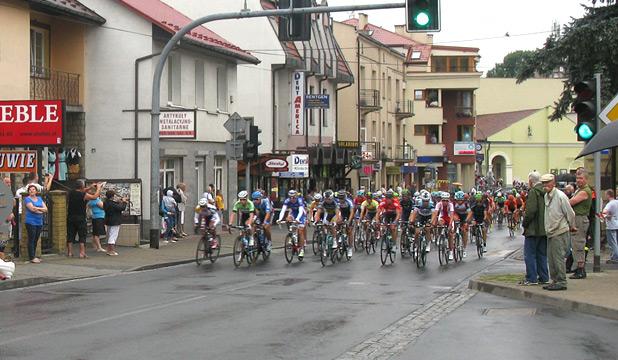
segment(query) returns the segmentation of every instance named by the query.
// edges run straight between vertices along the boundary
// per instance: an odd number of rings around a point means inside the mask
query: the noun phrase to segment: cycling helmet
[[[201,207],[206,207],[208,204],[208,200],[205,198],[200,198],[198,202],[198,205]]]
[[[420,195],[422,201],[427,201],[428,203],[431,199],[431,197],[429,193],[427,192],[425,192]]]
[[[393,198],[394,196],[394,192],[392,190],[388,190],[387,192],[386,190],[386,197],[389,198]]]
[[[476,193],[475,196],[475,200],[480,201],[482,198],[482,194],[480,193]]]
[[[465,195],[463,191],[457,191],[454,196],[455,200],[464,200],[464,197]]]
[[[368,191],[367,193],[366,191],[366,197],[371,199],[375,198],[375,194],[372,193]]]
[[[408,189],[404,189],[401,191],[401,195],[404,196],[405,196],[409,195],[409,191]]]
[[[289,190],[288,195],[288,197],[294,197],[298,196],[298,194],[296,190]]]
[[[497,195],[497,197],[502,197],[502,193],[500,192],[498,192]]]
[[[442,192],[441,195],[441,199],[444,200],[449,200],[450,198],[450,194],[447,192]]]
[[[333,194],[332,190],[326,190],[323,195],[323,196],[325,199],[329,199],[333,197]]]
[[[238,193],[238,198],[241,199],[247,199],[248,195],[248,192],[244,190]]]
[[[519,198],[517,199],[521,198],[521,196],[518,192],[518,194],[516,194],[516,198]]]
[[[363,196],[365,194],[363,190],[358,190],[357,192],[357,196]]]
[[[322,195],[320,193],[316,193],[313,198],[316,201],[320,201],[322,199]]]
[[[257,200],[261,198],[262,197],[262,193],[259,191],[254,191],[251,196],[253,200]]]
[[[414,193],[414,197],[419,197],[420,195],[420,191],[419,193],[418,191]]]
[[[382,191],[379,191],[375,193],[375,197],[377,198],[381,198],[383,194]]]
[[[345,190],[341,190],[337,192],[337,197],[340,199],[344,199],[346,196],[346,192]]]

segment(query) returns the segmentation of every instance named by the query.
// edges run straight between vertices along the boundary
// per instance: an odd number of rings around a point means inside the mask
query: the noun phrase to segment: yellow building
[[[550,106],[539,109],[524,110],[481,115],[477,116],[476,131],[476,139],[483,147],[482,151],[484,159],[483,168],[485,174],[491,168],[496,179],[503,179],[505,185],[510,185],[515,180],[526,182],[529,171],[536,170],[542,173],[552,172],[556,174],[572,172],[577,168],[584,165],[583,159],[574,160],[583,147],[583,143],[577,141],[574,130],[575,120],[569,116],[565,117],[558,121],[549,121],[548,117],[553,110]]]

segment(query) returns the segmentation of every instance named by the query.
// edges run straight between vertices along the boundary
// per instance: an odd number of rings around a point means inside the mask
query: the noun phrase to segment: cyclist
[[[448,237],[449,255],[449,260],[453,260],[453,240],[451,228],[451,223],[453,218],[453,214],[454,210],[453,205],[450,201],[450,194],[447,192],[442,192],[440,195],[441,200],[436,206],[436,210],[438,222],[440,226],[447,226]]]
[[[333,239],[336,239],[336,229],[332,226],[328,227],[332,223],[336,223],[340,216],[340,210],[338,205],[334,198],[334,193],[330,190],[326,190],[324,193],[322,202],[320,204],[314,218],[314,223],[322,222],[327,227],[331,233]],[[333,249],[337,248],[337,241],[334,240],[332,246]]]
[[[315,193],[313,197],[313,201],[311,203],[308,208],[308,216],[312,219],[313,219],[322,200],[322,195],[319,193]]]
[[[495,198],[496,208],[498,212],[504,214],[504,208],[506,199],[503,195],[501,191],[498,191]],[[502,222],[500,221],[499,223],[501,224]]]
[[[508,214],[511,214],[513,218],[513,223],[515,223],[515,215],[517,208],[515,197],[512,194],[508,196],[508,197],[504,204],[504,212],[505,218],[508,218]]]
[[[262,192],[258,190],[252,193],[252,197],[253,203],[257,213],[257,218],[262,226],[264,230],[264,234],[267,240],[267,251],[271,251],[272,238],[271,237],[271,224],[272,210],[270,200],[266,198],[262,198]]]
[[[340,216],[337,223],[341,224],[347,222],[346,232],[348,237],[348,243],[347,256],[350,257],[352,256],[353,241],[352,234],[352,228],[351,224],[355,214],[354,209],[355,207],[352,201],[347,195],[345,190],[341,190],[337,193],[339,212],[340,210]]]
[[[468,215],[467,220],[468,223],[472,222],[473,226],[474,224],[483,225],[486,221],[488,216],[488,212],[481,193],[477,193],[475,196],[475,200]],[[487,233],[486,226],[482,227],[483,248],[483,252],[486,252],[486,245]]]
[[[465,195],[463,191],[457,191],[454,196],[455,202],[453,205],[454,212],[453,215],[453,222],[459,222],[461,227],[463,243],[464,250],[463,253],[463,257],[466,258],[467,254],[466,250],[468,241],[467,237],[468,231],[467,220],[470,209],[469,204],[465,200]]]
[[[426,252],[430,252],[431,233],[429,225],[431,225],[435,220],[435,215],[434,206],[432,202],[430,193],[425,191],[420,193],[420,202],[412,212],[409,219],[410,223],[415,224],[415,241],[418,241],[421,228],[425,231],[427,242]]]
[[[378,209],[378,213],[376,219],[379,223],[381,219],[383,223],[389,225],[390,230],[391,234],[394,244],[391,248],[391,252],[396,253],[397,249],[397,224],[401,217],[402,211],[401,205],[399,203],[394,197],[394,192],[391,190],[386,191],[384,200],[379,204]]]
[[[212,234],[212,238],[211,247],[216,249],[218,245],[216,235],[216,227],[220,221],[218,214],[215,207],[209,203],[207,198],[201,198],[198,203],[199,210],[198,217],[198,223],[200,230],[205,234],[207,230]]]
[[[253,222],[255,218],[255,207],[252,201],[248,201],[248,192],[243,190],[238,193],[238,199],[234,205],[230,214],[228,223],[231,228],[236,220],[236,214],[240,212],[239,223],[246,225],[244,226],[252,227]],[[249,230],[250,237],[252,234],[251,230]]]
[[[357,190],[357,196],[355,197],[353,202],[355,218],[359,218],[360,217],[361,207],[362,203],[367,199],[363,190],[359,190],[358,192]]]
[[[525,204],[520,194],[518,193],[517,192],[515,200],[516,208],[517,208],[516,211],[514,218],[516,224],[519,224],[520,216],[522,213],[525,206]]]
[[[410,195],[410,194],[409,190],[405,189],[403,189],[401,193],[401,197],[400,204],[402,208],[402,217],[401,217],[403,221],[408,221],[412,212],[414,208],[414,202]]]
[[[305,235],[306,211],[305,204],[302,198],[297,191],[291,189],[288,193],[288,198],[284,202],[279,216],[278,223],[282,221],[287,211],[290,212],[286,219],[289,222],[296,221],[298,224],[299,244],[300,250],[298,255],[301,259],[304,255]]]

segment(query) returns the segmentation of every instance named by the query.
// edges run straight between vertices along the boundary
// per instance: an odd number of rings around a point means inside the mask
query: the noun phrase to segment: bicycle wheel
[[[396,251],[392,251],[395,250],[392,248],[396,245],[395,242],[397,240],[394,240],[389,237],[387,237],[388,242],[389,258],[392,265],[395,261],[396,257]]]
[[[475,236],[475,241],[477,249],[477,254],[479,258],[479,259],[483,257],[483,249],[482,238],[483,237],[479,236],[479,230],[478,227],[475,231],[474,238]]]
[[[285,239],[285,243],[284,252],[285,258],[288,264],[292,262],[294,255],[293,240],[292,235],[288,234]]]
[[[376,252],[376,245],[379,240],[375,234],[375,232],[370,242],[370,249],[371,253],[375,254]]]
[[[216,248],[212,248],[212,246],[209,252],[208,251],[209,257],[209,259],[211,263],[215,263],[218,258],[220,254],[221,246],[221,239],[219,235],[216,236],[217,242],[217,246]]]
[[[402,259],[405,257],[406,253],[408,250],[408,237],[407,233],[404,228],[401,234],[400,239],[400,251]]]
[[[364,237],[365,243],[365,250],[368,255],[371,253],[371,244],[373,236],[373,232],[369,232],[367,235],[366,233]]]
[[[329,250],[330,259],[333,264],[337,261],[339,250],[339,248],[333,248],[333,242],[337,239],[331,236],[333,235],[329,235],[330,239],[328,246]]]
[[[463,245],[463,241],[461,233],[456,235],[456,240],[455,244],[456,248],[455,255],[455,261],[462,261],[463,259],[463,252],[464,250]]]
[[[316,228],[313,233],[312,240],[312,250],[314,255],[317,255],[319,251],[319,240],[320,235],[319,234],[319,230]]]
[[[196,262],[198,266],[202,264],[206,257],[206,242],[204,237],[202,237],[199,241],[197,246],[196,253]]]
[[[438,240],[438,247],[437,251],[440,265],[446,265],[448,260],[448,255],[447,255],[445,250],[446,246],[444,244],[444,240],[441,234]]]
[[[390,250],[388,245],[388,241],[386,237],[386,235],[383,235],[381,239],[381,243],[380,250],[381,250],[380,254],[382,266],[386,264],[386,261],[389,256]]]
[[[320,255],[320,259],[322,266],[326,266],[326,264],[328,260],[329,255],[329,251],[327,241],[327,237],[321,237],[320,235],[320,243],[319,247]]]
[[[242,237],[238,236],[235,240],[233,250],[233,260],[235,267],[239,267],[241,265],[245,255]]]
[[[416,239],[413,239],[411,243],[411,250],[410,248],[412,258],[415,263],[418,263],[419,256],[419,246]]]
[[[362,243],[361,236],[361,229],[358,223],[355,223],[353,230],[353,247],[355,252],[357,252],[360,247]]]
[[[426,249],[427,245],[427,241],[425,237],[423,236],[419,245],[419,258],[417,263],[417,267],[422,267],[423,269],[426,265],[427,255]]]

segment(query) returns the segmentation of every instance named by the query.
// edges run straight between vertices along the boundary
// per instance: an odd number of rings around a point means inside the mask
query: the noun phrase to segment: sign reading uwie
[[[63,138],[63,104],[61,100],[26,100],[24,101],[0,101],[0,145],[7,146],[15,146],[32,145],[49,146],[62,144]]]
[[[0,150],[0,173],[24,173],[28,172],[32,173],[37,171],[37,152],[32,150],[16,151]]]

